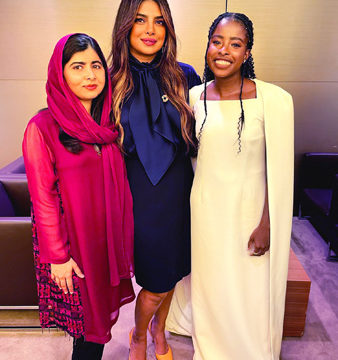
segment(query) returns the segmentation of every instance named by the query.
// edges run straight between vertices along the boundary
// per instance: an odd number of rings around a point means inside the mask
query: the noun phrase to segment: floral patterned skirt
[[[76,338],[84,336],[84,331],[83,310],[81,302],[80,292],[77,275],[73,274],[74,293],[71,295],[70,293],[65,294],[51,278],[51,269],[50,264],[40,262],[39,244],[38,241],[36,226],[33,209],[32,212],[32,221],[33,243],[34,264],[36,273],[37,284],[39,303],[39,316],[42,329],[43,328],[57,327],[66,332],[71,336]]]

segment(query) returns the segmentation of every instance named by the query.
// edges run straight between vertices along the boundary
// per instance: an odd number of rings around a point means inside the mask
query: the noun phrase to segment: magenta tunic
[[[32,199],[33,223],[33,231],[35,235],[35,257],[40,303],[40,319],[43,327],[56,325],[74,336],[84,335],[86,340],[103,344],[111,339],[110,329],[117,320],[120,306],[134,300],[135,297],[130,278],[123,279],[115,286],[111,282],[109,276],[109,264],[106,228],[106,211],[102,155],[98,154],[91,144],[83,144],[83,151],[78,154],[70,153],[59,141],[59,126],[50,114],[48,109],[37,114],[29,123],[24,136],[23,150],[30,194]],[[50,263],[65,263],[70,257],[74,259],[86,277],[82,279],[75,277],[75,293],[65,295],[50,278]]]

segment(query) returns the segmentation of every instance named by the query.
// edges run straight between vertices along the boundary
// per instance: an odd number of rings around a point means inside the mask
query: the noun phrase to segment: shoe
[[[135,327],[134,327],[130,330],[129,335],[129,347],[131,347],[132,338]],[[130,348],[129,350],[129,355],[128,360],[131,360],[130,353]]]
[[[168,349],[167,353],[163,354],[157,354],[155,348],[155,355],[157,360],[173,360],[173,357],[172,350],[169,344],[168,345]],[[151,320],[148,325],[148,330],[150,334],[153,339],[153,343],[154,342],[154,338],[152,337],[151,328],[152,324],[152,320]]]
[[[169,344],[168,345],[168,350],[166,354],[160,355],[162,354],[157,354],[155,350],[155,355],[157,360],[173,360],[173,356],[171,348]]]

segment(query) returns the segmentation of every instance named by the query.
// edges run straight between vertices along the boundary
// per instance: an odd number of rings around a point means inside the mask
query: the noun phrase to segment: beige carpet
[[[55,330],[48,330],[34,329],[20,330],[16,329],[10,330],[0,328],[0,360],[68,360],[71,358],[72,346],[72,338],[62,332]],[[127,360],[129,351],[128,336],[129,331],[133,325],[133,313],[135,302],[121,308],[119,320],[112,330],[112,340],[105,347],[103,356],[103,360]],[[17,326],[38,325],[38,318],[37,311],[8,311],[0,310],[0,326],[16,325]],[[173,335],[168,333],[168,340],[173,350],[175,360],[191,360],[193,356],[193,350],[191,338]],[[148,341],[147,360],[156,360],[154,352],[154,347],[149,336]],[[137,293],[140,289],[134,282],[135,290]]]

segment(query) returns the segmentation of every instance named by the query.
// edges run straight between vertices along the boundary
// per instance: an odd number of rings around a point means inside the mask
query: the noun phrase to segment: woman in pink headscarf
[[[29,121],[24,137],[23,151],[32,206],[34,254],[39,296],[40,319],[42,327],[57,326],[74,337],[73,359],[101,359],[104,345],[111,339],[110,331],[119,314],[119,308],[124,304],[133,301],[135,297],[130,279],[133,275],[133,230],[132,201],[124,164],[119,147],[119,124],[114,124],[111,117],[111,90],[106,62],[99,46],[94,39],[84,34],[65,35],[57,44],[48,66],[48,78],[46,87],[48,108],[41,111]]]

